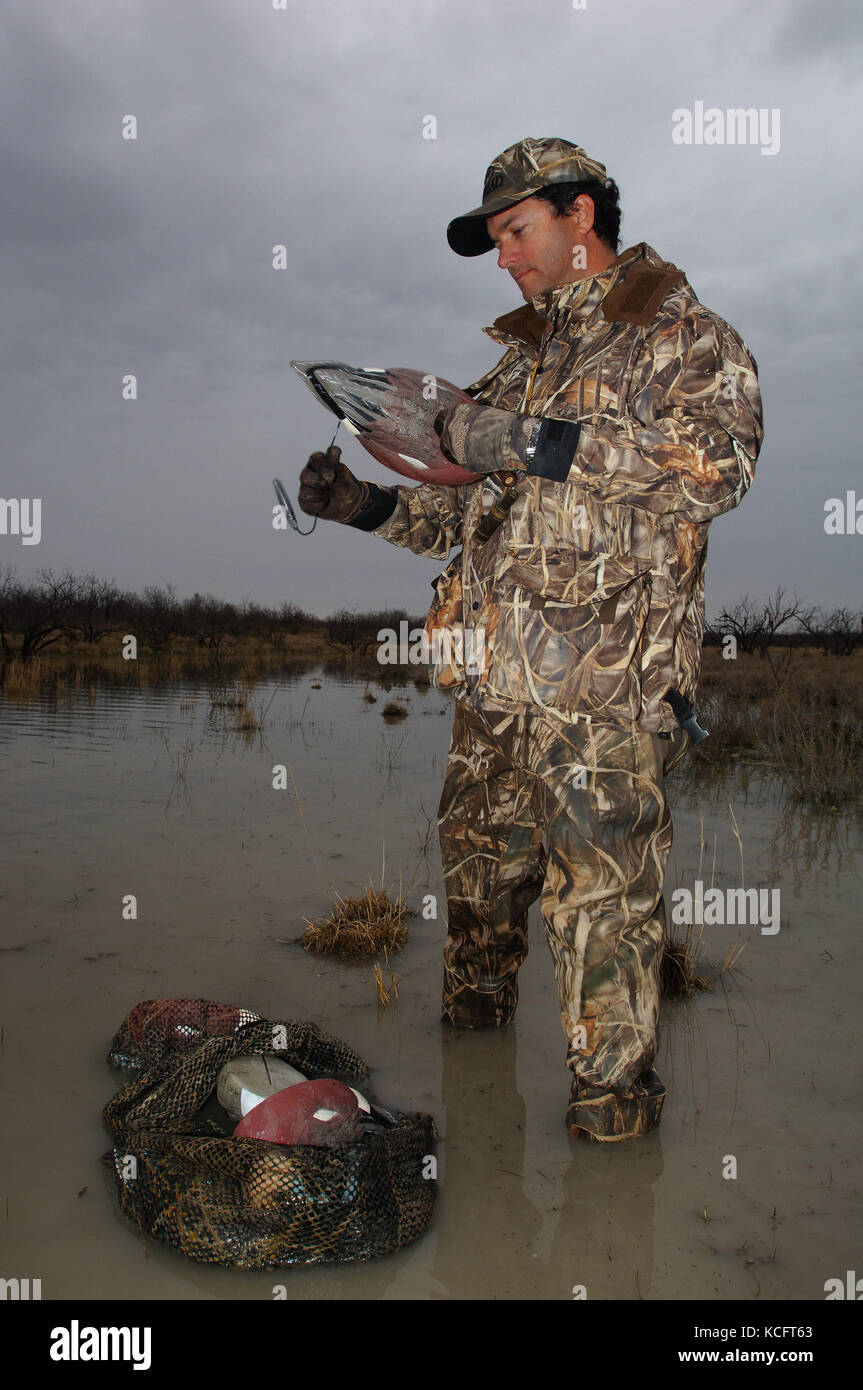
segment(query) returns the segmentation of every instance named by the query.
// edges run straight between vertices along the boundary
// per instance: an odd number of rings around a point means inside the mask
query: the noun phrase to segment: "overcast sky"
[[[126,0],[5,0],[0,97],[3,445],[0,496],[42,498],[41,544],[0,534],[0,561],[28,577],[41,568],[94,572],[132,590],[173,581],[179,592],[294,603],[317,613],[398,603],[423,612],[440,565],[325,521],[310,538],[272,530],[272,475],[281,476],[293,498],[307,454],[328,444],[335,424],[288,367],[290,358],[334,358],[358,365],[413,366],[467,385],[501,356],[481,328],[524,301],[493,257],[459,258],[446,245],[446,222],[480,203],[486,165],[522,137],[560,136],[583,145],[621,186],[622,248],[644,240],[685,270],[699,298],[737,328],[758,360],[767,432],[753,488],[740,507],[711,526],[708,614],[746,593],[764,598],[780,583],[813,603],[861,606],[863,535],[825,535],[825,501],[863,487],[857,414],[861,397],[860,142],[861,8],[857,0],[585,0],[338,0]],[[778,153],[753,145],[676,145],[671,113],[696,104],[780,111]],[[340,430],[344,461],[363,478],[397,481]],[[137,375],[139,400],[121,399],[123,374]],[[288,246],[288,269],[272,269],[272,247]],[[121,138],[126,115],[137,118],[138,139]],[[437,139],[423,139],[423,117],[436,117]]]

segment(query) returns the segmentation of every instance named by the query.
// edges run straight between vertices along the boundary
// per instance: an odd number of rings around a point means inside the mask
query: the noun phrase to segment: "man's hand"
[[[441,452],[451,461],[472,472],[489,473],[514,469],[524,471],[526,464],[525,449],[535,418],[479,404],[463,403],[439,412],[432,424],[441,441]]]
[[[575,460],[581,433],[581,424],[564,418],[531,416],[475,404],[460,404],[440,412],[432,425],[441,438],[441,450],[447,458],[473,472],[482,473],[514,471],[559,482],[565,481]]]
[[[307,514],[341,522],[349,522],[365,507],[369,494],[369,485],[357,479],[341,461],[341,449],[333,444],[326,453],[316,452],[311,455],[300,476],[298,499],[301,509]]]

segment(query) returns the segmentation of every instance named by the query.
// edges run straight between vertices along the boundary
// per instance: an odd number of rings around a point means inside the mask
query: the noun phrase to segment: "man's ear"
[[[577,218],[580,232],[585,235],[594,228],[595,212],[594,201],[590,195],[580,193],[566,213]]]

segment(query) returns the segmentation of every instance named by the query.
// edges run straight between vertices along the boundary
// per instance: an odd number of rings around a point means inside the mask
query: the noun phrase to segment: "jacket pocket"
[[[650,604],[651,578],[649,565],[625,556],[571,551],[543,552],[540,548],[518,552],[506,572],[506,595],[501,605],[488,680],[489,693],[624,725],[638,721],[642,708],[642,647]]]
[[[451,572],[447,569],[434,582],[435,595],[426,620],[425,630],[429,645],[430,679],[438,689],[449,690],[465,684],[467,673],[461,575],[459,571]]]
[[[556,552],[536,546],[518,551],[507,570],[507,577],[533,594],[575,606],[603,602],[649,572],[649,561],[638,562],[627,556],[569,550]]]

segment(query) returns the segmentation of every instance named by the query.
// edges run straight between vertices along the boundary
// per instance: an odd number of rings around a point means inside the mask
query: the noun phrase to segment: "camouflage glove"
[[[452,461],[473,472],[482,473],[513,471],[561,482],[566,480],[575,461],[581,433],[581,423],[563,418],[530,416],[465,402],[436,415],[433,425],[441,440],[441,451]]]
[[[307,514],[345,523],[349,522],[368,505],[371,491],[370,485],[357,479],[341,461],[341,449],[333,444],[326,453],[318,452],[312,454],[301,474],[298,499],[301,509]]]
[[[433,425],[441,440],[441,451],[447,458],[471,472],[484,473],[512,470],[524,471],[526,464],[525,449],[537,418],[478,404],[463,403],[443,410],[436,416]]]

